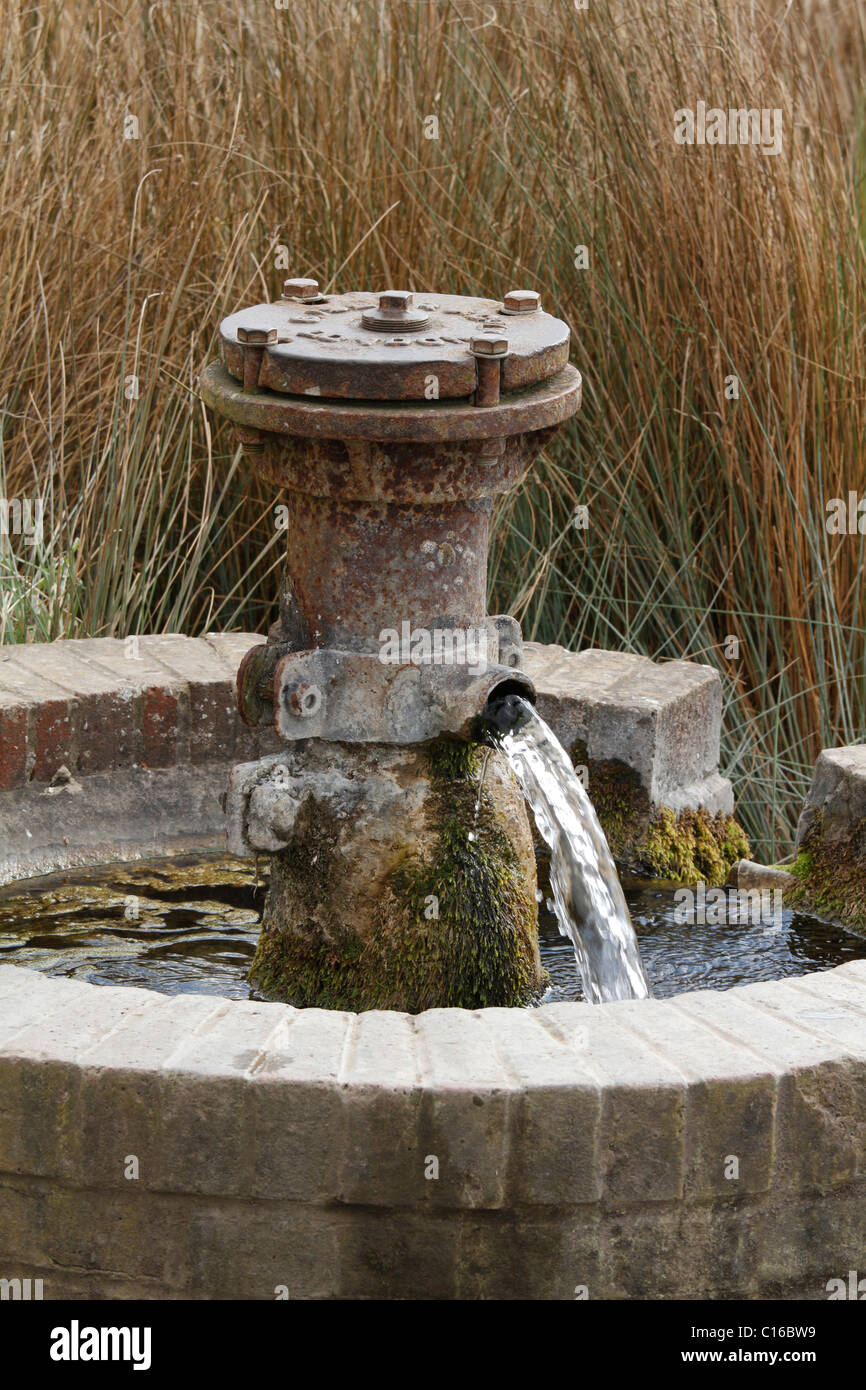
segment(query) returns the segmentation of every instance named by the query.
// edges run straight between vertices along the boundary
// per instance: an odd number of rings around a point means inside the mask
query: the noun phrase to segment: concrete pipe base
[[[295,1005],[347,1010],[392,1009],[415,1013],[434,1007],[523,1006],[539,996],[546,980],[538,950],[535,864],[529,823],[519,788],[500,753],[445,739],[412,748],[311,742],[234,772],[233,783],[242,785],[247,847],[272,848],[270,893],[250,980],[265,997]]]

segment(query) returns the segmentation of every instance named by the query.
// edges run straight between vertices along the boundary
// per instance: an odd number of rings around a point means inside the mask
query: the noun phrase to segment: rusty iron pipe
[[[322,296],[315,280],[287,279],[281,301],[231,314],[221,325],[221,362],[202,373],[202,393],[210,406],[233,422],[258,474],[285,494],[288,514],[286,566],[279,620],[241,665],[238,684],[242,716],[255,725],[272,718],[280,737],[409,743],[449,732],[468,738],[492,691],[513,688],[532,695],[531,683],[521,670],[522,640],[515,620],[486,616],[487,553],[492,502],[519,482],[556,427],[580,406],[581,376],[567,364],[569,329],[541,309],[536,291],[512,291],[499,301],[395,291]],[[408,630],[417,644],[385,663],[382,650]],[[468,662],[484,634],[484,659]],[[445,649],[465,662],[436,660]]]

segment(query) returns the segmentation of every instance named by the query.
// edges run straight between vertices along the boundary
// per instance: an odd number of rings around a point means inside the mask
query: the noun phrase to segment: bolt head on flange
[[[414,331],[426,327],[430,321],[430,315],[428,311],[415,305],[413,292],[389,290],[379,294],[377,308],[365,310],[362,316],[362,323],[364,327],[378,331]]]
[[[378,300],[378,307],[383,312],[405,312],[411,309],[414,303],[414,296],[412,292],[404,291],[387,291],[380,294]]]
[[[529,290],[515,290],[506,294],[503,301],[503,312],[516,315],[535,312],[541,309],[540,293]]]
[[[306,301],[320,298],[318,282],[314,279],[291,278],[283,281],[282,294],[283,299],[294,299]]]
[[[242,344],[267,346],[276,343],[278,339],[278,330],[274,328],[267,328],[239,325],[237,329],[237,338]]]
[[[470,339],[470,352],[477,357],[504,357],[508,355],[508,339],[498,334],[492,333],[481,334]]]

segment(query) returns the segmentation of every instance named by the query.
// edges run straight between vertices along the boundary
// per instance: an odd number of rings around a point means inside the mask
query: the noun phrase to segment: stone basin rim
[[[866,961],[856,961],[806,975],[739,986],[724,991],[696,990],[663,999],[617,1001],[598,1005],[567,1000],[525,1008],[433,1008],[414,1015],[396,1010],[340,1011],[197,993],[170,994],[134,986],[105,985],[47,976],[32,967],[0,964],[0,1022],[11,997],[32,996],[33,1016],[24,1015],[7,1038],[0,1026],[0,1059],[15,1057],[16,1039],[53,1021],[61,1026],[67,1004],[77,1017],[79,1002],[92,1030],[100,1025],[122,1045],[125,1023],[135,1023],[139,1050],[121,1066],[132,1072],[229,1076],[254,1084],[278,1079],[304,1085],[396,1089],[423,1087],[502,1091],[555,1086],[604,1090],[625,1084],[634,1089],[742,1081],[760,1075],[781,1077],[794,1059],[776,1056],[764,1030],[776,1025],[803,1035],[797,1065],[859,1060],[866,1081]],[[89,1071],[102,1066],[87,1054],[102,1047],[102,1038],[76,1047],[71,1038],[57,1050],[28,1043],[21,1054],[40,1062],[66,1061]],[[352,1077],[352,1064],[345,1059],[357,1031],[375,1032],[381,1070],[365,1065],[363,1077]],[[320,1042],[323,1066],[303,1065],[303,1075],[273,1075],[268,1063],[273,1056],[291,1073],[292,1028],[303,1019],[303,1054],[311,1060]],[[211,1066],[184,1065],[184,1052],[208,1034],[210,1024],[218,1023],[224,1049],[214,1053]],[[435,1076],[423,1077],[424,1038],[431,1030],[455,1057],[453,1069],[439,1067]],[[165,1012],[190,1015],[190,1034],[180,1036],[171,1056],[161,1057],[160,1041]],[[236,1022],[239,1038],[246,1036],[248,1019],[261,1020],[262,1046],[240,1067],[230,1035]],[[501,1063],[470,1065],[463,1048],[472,1049],[472,1033],[502,1054]],[[728,1062],[698,1065],[691,1051],[693,1040],[706,1044],[715,1037]],[[593,1067],[593,1032],[609,1043],[620,1028],[623,1047]],[[850,1045],[832,1041],[833,1024],[846,1019],[863,1030],[859,1043]],[[415,1050],[416,1079],[393,1072],[394,1050]],[[641,1024],[649,1026],[651,1059],[635,1070],[634,1045],[644,1034]],[[744,1004],[754,1030],[734,1037],[724,1019],[739,1017]],[[531,1045],[518,1073],[508,1058],[517,1038]],[[323,1064],[332,1055],[335,1029],[344,1035],[338,1067]],[[153,1055],[149,1055],[147,1022],[152,1023]],[[658,1029],[672,1037],[660,1043]]]

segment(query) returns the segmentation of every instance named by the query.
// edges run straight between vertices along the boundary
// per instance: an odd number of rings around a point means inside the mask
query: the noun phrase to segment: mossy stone
[[[783,897],[786,906],[811,911],[820,916],[834,919],[855,932],[866,933],[866,818],[856,822],[841,835],[837,833],[830,837],[826,834],[821,810],[816,807],[793,863],[783,866],[800,881],[785,889]]]
[[[296,817],[289,846],[272,857],[271,889],[250,978],[260,994],[296,1005],[349,1010],[396,1009],[414,1013],[433,1007],[523,1006],[538,997],[546,981],[538,950],[534,860],[526,810],[518,787],[501,754],[449,738],[422,747],[390,751],[387,757],[375,746],[347,749],[344,762],[360,795],[348,817],[325,797],[309,796]],[[388,797],[381,802],[382,779],[387,779]],[[375,823],[367,803],[381,811]]]
[[[734,862],[750,854],[748,839],[734,816],[697,809],[678,812],[666,807],[654,807],[636,771],[621,761],[589,761],[585,744],[578,742],[570,750],[574,766],[588,768],[588,792],[620,872],[680,884],[703,882],[709,886],[723,885]]]

